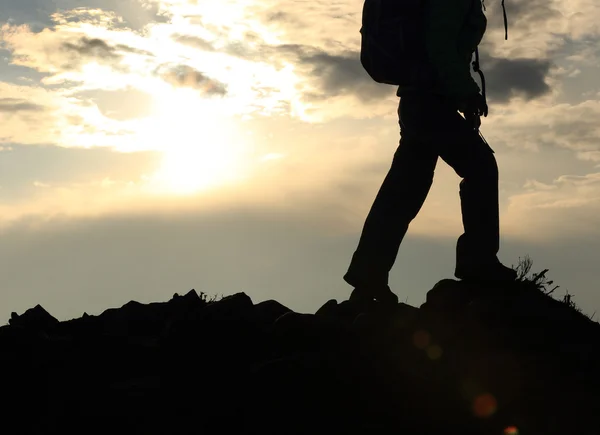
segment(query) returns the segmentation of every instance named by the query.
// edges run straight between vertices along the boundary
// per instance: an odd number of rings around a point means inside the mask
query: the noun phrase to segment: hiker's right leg
[[[492,149],[480,136],[478,132],[471,129],[464,118],[456,111],[447,117],[446,128],[447,137],[440,139],[438,150],[441,158],[462,178],[459,191],[464,232],[459,238],[457,244],[457,263],[483,263],[488,264],[498,262],[497,255],[499,248],[499,231],[498,166]]]
[[[459,238],[457,244],[455,277],[462,279],[470,278],[500,280],[514,280],[516,276],[515,272],[500,263],[497,256],[499,249],[499,231],[498,166],[492,149],[480,136],[478,131],[474,131],[450,103],[446,102],[441,106],[437,104],[433,107],[445,107],[444,111],[437,116],[443,128],[430,132],[431,137],[437,137],[437,149],[441,158],[454,169],[457,174],[464,179],[460,183],[461,208],[464,232]]]

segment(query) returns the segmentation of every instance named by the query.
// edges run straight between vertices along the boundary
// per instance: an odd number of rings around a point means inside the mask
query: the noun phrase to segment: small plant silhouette
[[[534,262],[530,258],[527,254],[524,258],[519,257],[519,262],[516,268],[518,281],[524,283],[531,285],[546,295],[552,295],[556,289],[560,287],[558,285],[552,288],[548,288],[555,282],[546,278],[546,274],[550,269],[545,269],[538,273],[532,274],[530,278],[528,275]]]
[[[549,287],[554,284],[554,280],[550,280],[545,276],[549,269],[545,269],[538,273],[531,274],[531,276],[527,276],[531,269],[533,262],[527,254],[524,258],[519,257],[519,262],[516,268],[512,267],[517,271],[517,281],[533,287],[546,295],[551,297],[556,289],[561,287],[557,285],[551,288]],[[588,315],[582,312],[582,310],[575,302],[572,295],[567,290],[566,293],[560,301],[579,313],[583,314],[591,320],[593,320],[595,313],[591,316]]]
[[[223,297],[223,295],[219,296],[215,295],[209,297],[207,294],[201,291],[199,294],[199,296],[202,302],[205,303],[210,303],[215,302],[219,299],[217,298],[222,299]]]

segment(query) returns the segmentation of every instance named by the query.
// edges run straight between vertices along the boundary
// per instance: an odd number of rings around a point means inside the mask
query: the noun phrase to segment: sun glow
[[[152,148],[164,152],[160,168],[146,180],[150,189],[155,192],[187,195],[195,193],[239,180],[244,177],[244,157],[250,151],[248,139],[238,133],[238,128],[230,118],[222,112],[220,102],[215,99],[204,99],[187,89],[172,89],[170,93],[161,95],[154,115],[149,119],[144,138]]]

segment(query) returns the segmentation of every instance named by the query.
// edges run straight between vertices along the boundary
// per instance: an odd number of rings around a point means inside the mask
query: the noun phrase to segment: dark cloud
[[[89,58],[112,59],[117,59],[121,56],[117,52],[116,48],[111,46],[101,39],[83,37],[76,43],[71,43],[69,42],[63,43],[62,48],[76,53],[83,57]]]
[[[354,94],[362,101],[366,103],[388,97],[396,92],[395,87],[374,82],[364,69],[360,61],[360,53],[351,51],[338,54],[330,54],[323,50],[315,47],[299,44],[283,44],[275,46],[265,45],[252,49],[241,42],[227,46],[226,53],[248,60],[267,59],[277,67],[283,66],[282,61],[288,61],[304,68],[306,77],[315,85],[319,92],[304,93],[311,102],[341,95]]]
[[[527,100],[531,100],[545,95],[551,92],[551,88],[545,81],[553,64],[550,60],[542,59],[516,59],[492,58],[480,53],[481,57],[480,61],[480,65],[486,80],[486,90],[487,94],[490,98],[499,102],[508,102],[510,98],[517,95],[522,96]],[[476,74],[477,82],[479,83],[479,76]]]
[[[204,51],[213,51],[215,50],[211,43],[199,37],[188,35],[175,34],[172,37],[175,41],[185,45],[200,49]]]
[[[266,22],[271,23],[278,23],[295,24],[299,22],[298,17],[283,11],[278,11],[274,12],[270,12],[265,16]]]
[[[63,43],[60,48],[66,57],[60,66],[66,70],[76,70],[85,62],[92,59],[105,64],[117,65],[121,58],[117,48],[110,45],[98,38],[92,38],[82,37],[75,43],[69,42]]]
[[[145,56],[154,57],[156,56],[152,53],[148,51],[139,49],[125,45],[121,44],[116,44],[115,48],[120,51],[130,53],[142,55]]]
[[[38,105],[25,100],[12,98],[0,98],[0,113],[11,113],[24,111],[35,112],[44,110],[44,106]]]
[[[223,96],[227,94],[227,88],[225,84],[209,77],[189,66],[185,65],[178,65],[173,67],[168,67],[166,71],[159,72],[159,75],[166,81],[176,86],[193,88],[202,91],[203,94],[211,96],[216,95]]]
[[[480,46],[480,66],[486,78],[486,90],[490,98],[499,102],[507,102],[514,96],[522,96],[528,101],[548,94],[551,90],[545,79],[550,73],[553,63],[550,59],[554,59],[557,53],[552,51],[546,54],[546,58],[529,59],[523,58],[512,59],[508,58],[494,58],[487,55],[492,46],[504,43],[505,39],[497,41],[486,38]],[[517,0],[505,0],[505,5],[508,21],[508,38],[511,39],[511,30],[523,35],[530,34],[536,30],[546,28],[544,24],[550,20],[562,18],[562,14],[545,0],[532,0],[525,2]],[[505,27],[501,2],[497,1],[486,6],[486,16],[488,20],[488,30],[502,30],[503,34]],[[472,72],[479,85],[480,83],[478,74]]]
[[[376,83],[368,75],[360,62],[360,52],[349,52],[338,55],[330,54],[321,50],[296,45],[280,46],[283,53],[294,54],[300,64],[310,67],[310,76],[318,82],[321,94],[311,94],[310,98],[318,100],[345,94],[354,93],[363,103],[384,98],[395,92],[395,87]],[[509,59],[493,58],[481,53],[480,63],[486,79],[486,92],[491,99],[501,102],[506,102],[516,95],[524,96],[528,100],[538,98],[547,94],[551,91],[545,80],[554,64],[550,60],[540,59]],[[473,73],[479,84],[479,75]]]
[[[373,81],[364,69],[360,61],[358,52],[351,52],[340,55],[334,55],[321,51],[301,55],[299,59],[301,63],[310,67],[312,78],[318,81],[322,93],[316,99],[322,99],[345,94],[354,94],[364,102],[385,98],[394,93],[397,88],[380,84]]]
[[[75,42],[66,42],[61,45],[61,50],[66,56],[65,62],[60,67],[69,70],[77,69],[84,62],[91,59],[110,65],[118,69],[125,70],[124,66],[119,66],[119,63],[122,58],[122,53],[133,53],[148,56],[153,56],[151,53],[121,44],[111,45],[102,39],[96,38],[81,37]]]
[[[296,44],[284,44],[268,49],[306,68],[307,77],[320,89],[318,93],[312,92],[305,94],[310,101],[316,101],[341,95],[354,94],[362,101],[366,103],[376,100],[380,100],[394,94],[396,88],[388,85],[384,85],[374,82],[364,69],[360,61],[360,52],[346,52],[339,54],[331,54],[314,47]]]

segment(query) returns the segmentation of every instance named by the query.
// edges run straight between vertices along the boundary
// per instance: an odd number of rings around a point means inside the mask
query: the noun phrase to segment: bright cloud
[[[546,184],[531,180],[524,187],[524,192],[511,197],[509,206],[505,218],[505,224],[509,232],[523,240],[532,240],[567,239],[575,237],[592,238],[600,236],[597,223],[597,217],[600,212],[600,173],[591,173],[583,176],[562,176],[554,180],[552,184]]]

